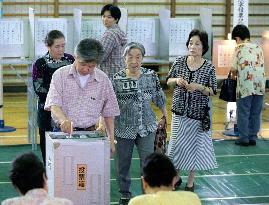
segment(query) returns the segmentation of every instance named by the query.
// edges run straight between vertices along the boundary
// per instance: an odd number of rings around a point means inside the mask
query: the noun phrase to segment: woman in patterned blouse
[[[120,116],[115,117],[115,136],[117,141],[116,148],[116,163],[118,177],[119,189],[121,196],[119,204],[128,204],[128,202],[131,197],[130,186],[131,182],[129,172],[134,144],[137,147],[140,158],[140,170],[141,172],[145,158],[154,151],[154,142],[156,130],[157,128],[156,117],[150,105],[152,101],[161,111],[164,117],[167,118],[166,105],[166,99],[158,78],[156,73],[154,71],[141,67],[142,61],[145,54],[144,46],[138,43],[132,43],[127,44],[123,56],[127,67],[114,75],[113,80],[114,88],[120,109]]]
[[[45,44],[49,51],[43,56],[36,60],[36,61],[33,65],[33,75],[32,73],[34,91],[38,97],[38,104],[37,121],[39,129],[40,141],[40,145],[43,161],[45,165],[46,160],[45,147],[45,131],[52,131],[51,120],[51,113],[44,110],[44,106],[49,89],[52,76],[55,71],[59,68],[66,65],[72,64],[75,61],[72,55],[64,53],[65,47],[65,38],[62,32],[57,30],[51,30],[46,36],[45,40]]]
[[[187,56],[181,56],[176,59],[172,66],[167,78],[167,84],[176,86],[174,88],[172,104],[172,118],[171,137],[168,148],[168,154],[175,166],[177,170],[185,170],[189,171],[189,175],[185,190],[190,191],[194,191],[194,176],[196,170],[206,170],[215,168],[217,166],[213,147],[212,140],[208,131],[210,128],[210,118],[208,113],[209,109],[208,106],[209,96],[216,94],[217,84],[214,66],[207,60],[201,57],[208,51],[208,34],[196,29],[190,32],[186,45],[189,53]],[[175,185],[176,189],[181,183],[182,181],[180,177],[178,181]]]

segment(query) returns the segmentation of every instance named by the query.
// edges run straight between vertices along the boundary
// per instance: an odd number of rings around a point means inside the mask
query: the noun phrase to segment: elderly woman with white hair
[[[166,98],[156,73],[152,70],[141,67],[143,58],[145,54],[145,50],[142,44],[132,42],[126,45],[123,55],[126,67],[114,75],[113,80],[114,91],[115,91],[120,109],[120,116],[115,117],[115,136],[117,141],[116,148],[116,165],[118,177],[119,191],[121,196],[119,204],[127,204],[131,197],[130,186],[131,182],[129,173],[134,145],[136,145],[140,159],[140,169],[141,171],[146,157],[154,151],[154,142],[157,125],[156,116],[151,107],[151,102],[153,102],[161,111],[164,117],[167,118],[166,103]]]

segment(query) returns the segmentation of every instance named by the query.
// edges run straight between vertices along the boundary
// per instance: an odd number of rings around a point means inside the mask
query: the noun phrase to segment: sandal
[[[192,187],[188,187],[186,183],[185,190],[185,191],[189,191],[194,192],[194,182]]]

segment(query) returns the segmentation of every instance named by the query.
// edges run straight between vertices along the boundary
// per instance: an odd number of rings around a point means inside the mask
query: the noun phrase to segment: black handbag
[[[236,102],[236,92],[237,80],[232,79],[231,74],[231,70],[228,75],[227,79],[224,79],[222,84],[220,93],[219,98],[227,102]]]

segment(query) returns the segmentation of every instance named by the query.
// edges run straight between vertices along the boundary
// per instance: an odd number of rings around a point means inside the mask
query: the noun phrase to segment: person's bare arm
[[[72,122],[66,117],[61,108],[62,107],[60,107],[56,105],[52,105],[51,107],[51,111],[53,119],[55,119],[60,125],[61,131],[67,133],[71,134],[73,130],[72,126]]]
[[[114,133],[114,117],[104,117],[105,127],[106,125],[106,130],[109,140],[110,138],[111,150],[112,154],[116,153],[115,152],[115,148]]]

